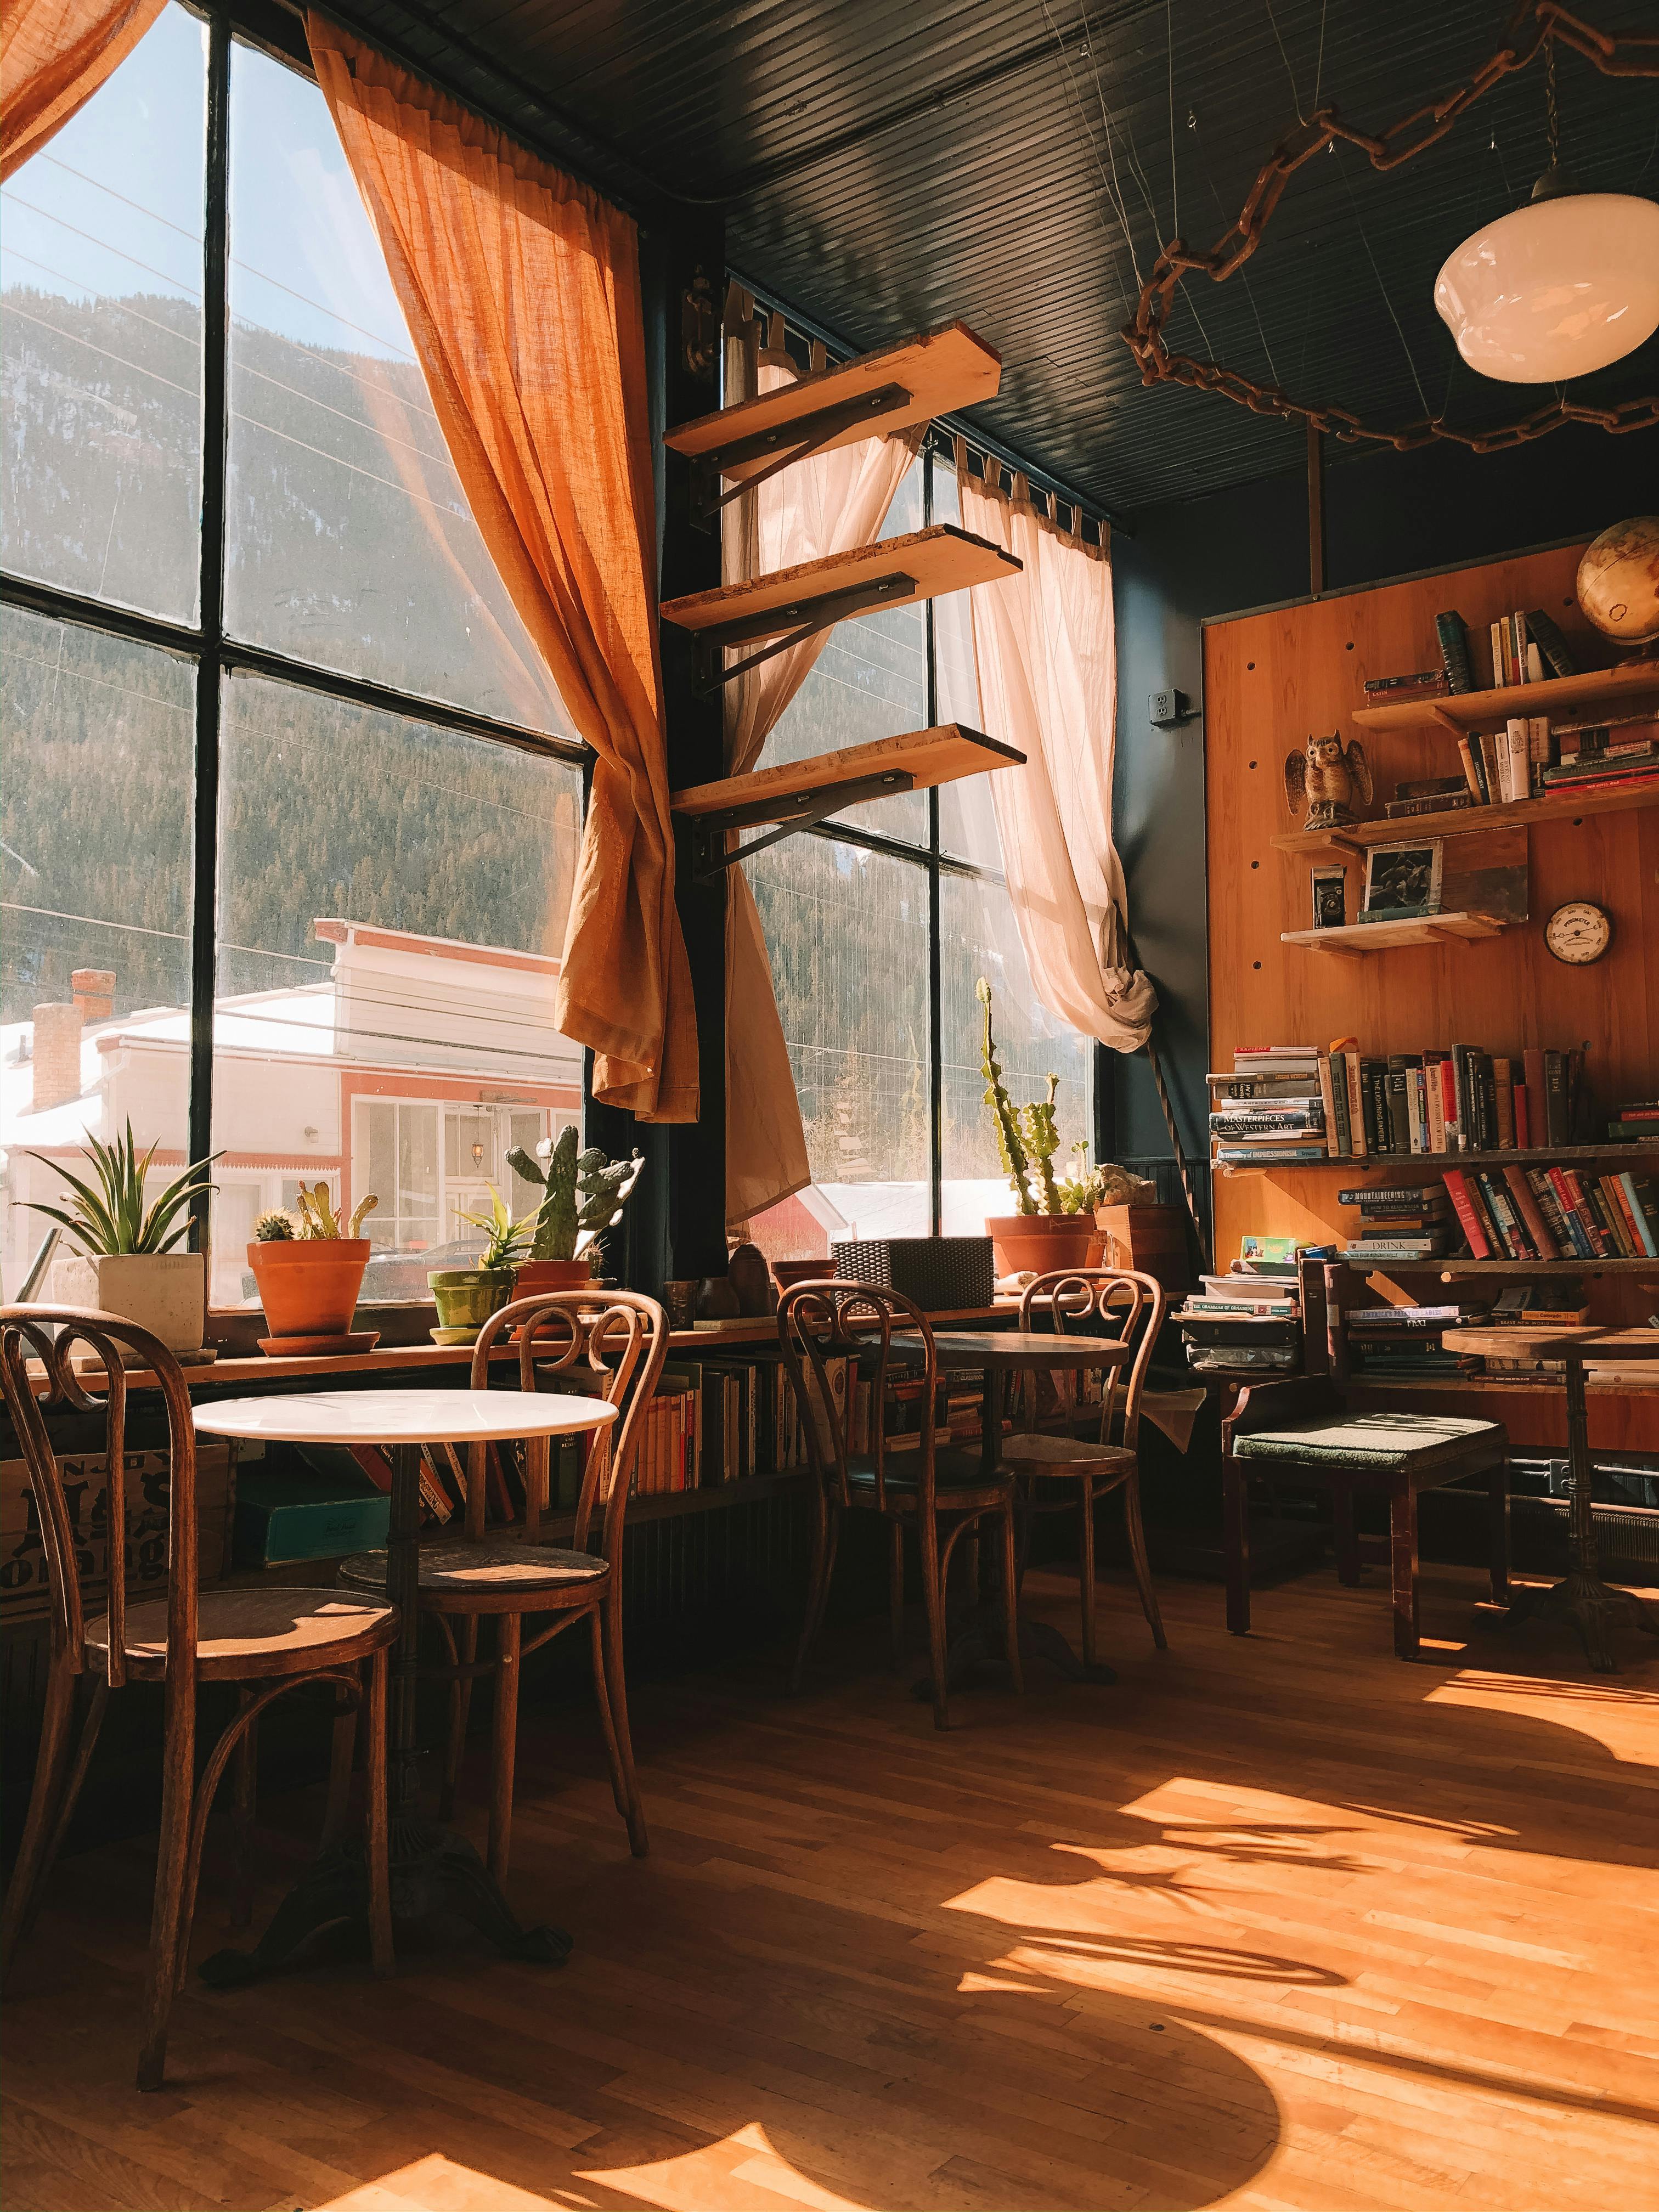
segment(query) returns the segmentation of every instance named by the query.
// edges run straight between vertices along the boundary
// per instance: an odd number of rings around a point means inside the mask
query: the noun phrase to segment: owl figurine
[[[1372,774],[1361,744],[1356,740],[1345,745],[1338,732],[1326,737],[1310,738],[1304,751],[1291,752],[1285,763],[1285,791],[1292,818],[1304,811],[1304,830],[1329,829],[1351,824],[1359,818],[1357,808],[1370,805],[1373,791]]]

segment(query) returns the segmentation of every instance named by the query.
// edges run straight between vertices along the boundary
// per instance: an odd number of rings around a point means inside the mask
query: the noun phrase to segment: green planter
[[[490,1316],[510,1302],[514,1279],[513,1270],[477,1268],[435,1271],[428,1275],[436,1304],[439,1328],[447,1341],[463,1340],[456,1331],[476,1334]]]

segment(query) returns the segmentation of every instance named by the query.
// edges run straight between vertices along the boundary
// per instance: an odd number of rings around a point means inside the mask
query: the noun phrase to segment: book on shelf
[[[1396,798],[1384,803],[1383,811],[1386,819],[1402,819],[1473,808],[1476,803],[1475,796],[1466,787],[1462,787],[1460,778],[1460,788],[1435,796],[1426,795],[1405,799]]]
[[[1475,687],[1467,626],[1459,612],[1448,610],[1436,616],[1436,629],[1448,691],[1452,695],[1471,692]]]
[[[1322,1160],[1328,1156],[1323,1141],[1297,1145],[1272,1146],[1249,1146],[1225,1144],[1219,1146],[1214,1157],[1218,1165],[1237,1167],[1296,1166]]]
[[[1275,1140],[1288,1134],[1297,1137],[1315,1133],[1323,1136],[1326,1119],[1322,1099],[1301,1103],[1285,1101],[1213,1109],[1208,1116],[1211,1134],[1236,1140],[1267,1139]]]
[[[1366,705],[1375,705],[1447,696],[1453,690],[1450,678],[1443,659],[1443,666],[1364,680],[1363,689]]]
[[[1216,1073],[1206,1076],[1206,1083],[1217,1095],[1225,1099],[1297,1102],[1305,1103],[1321,1097],[1316,1075],[1298,1073],[1249,1075]]]
[[[1578,673],[1577,660],[1553,617],[1541,609],[1528,610],[1520,617],[1533,644],[1536,646],[1547,674],[1553,678]]]
[[[1449,1231],[1442,1231],[1420,1236],[1389,1237],[1363,1237],[1348,1243],[1346,1256],[1351,1261],[1378,1261],[1386,1259],[1419,1261],[1451,1256],[1452,1237]]]

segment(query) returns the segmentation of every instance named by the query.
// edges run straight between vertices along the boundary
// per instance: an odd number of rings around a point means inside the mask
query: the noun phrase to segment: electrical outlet
[[[1181,690],[1172,688],[1151,693],[1149,702],[1149,720],[1154,726],[1167,728],[1177,726],[1188,717],[1191,711],[1188,698]]]

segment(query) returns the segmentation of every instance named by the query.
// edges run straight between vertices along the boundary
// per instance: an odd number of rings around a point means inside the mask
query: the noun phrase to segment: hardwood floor
[[[459,1931],[431,1938],[388,1987],[351,1958],[323,1956],[258,1989],[216,1997],[194,1984],[176,2007],[167,2088],[143,2098],[131,2087],[150,1865],[137,1845],[84,1856],[64,1866],[7,2008],[5,2212],[1181,2212],[1211,2204],[1259,2212],[1648,2212],[1659,2204],[1659,1643],[1599,1678],[1553,1633],[1463,1640],[1476,1583],[1442,1571],[1428,1583],[1429,1658],[1411,1668],[1389,1656],[1387,1589],[1343,1590],[1327,1571],[1258,1593],[1254,1635],[1229,1638],[1214,1587],[1162,1584],[1170,1650],[1155,1655],[1129,1589],[1109,1587],[1102,1638],[1117,1686],[1072,1686],[1036,1665],[1024,1701],[992,1682],[962,1695],[948,1735],[885,1670],[880,1621],[826,1637],[807,1696],[786,1699],[772,1657],[637,1691],[633,1709],[653,1855],[630,1858],[589,1713],[525,1714],[512,1892],[521,1911],[563,1921],[578,1947],[562,1972],[501,1963]],[[1073,1586],[1048,1575],[1029,1587],[1066,1626]],[[222,1901],[208,1893],[195,1955],[226,1941]],[[267,1807],[302,1830],[316,1805]],[[264,1904],[288,1873],[272,1851]]]

